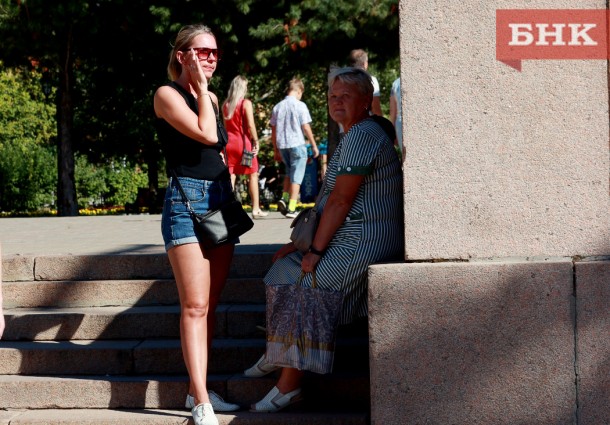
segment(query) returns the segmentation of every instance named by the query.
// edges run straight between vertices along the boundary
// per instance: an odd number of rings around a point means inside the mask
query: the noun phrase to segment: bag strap
[[[314,205],[313,210],[317,212],[318,210],[319,201],[321,200],[323,195],[324,195],[324,191],[326,187],[326,177],[322,180],[322,184],[319,191],[315,201],[314,200]]]
[[[172,168],[170,171],[178,189],[180,193],[184,204],[191,215],[194,219],[196,217],[196,213],[192,207],[188,198],[180,182],[176,171]],[[235,193],[231,187],[231,193],[234,200],[237,200]]]
[[[219,111],[215,103],[210,99],[210,100],[212,104],[216,119],[217,131],[217,132],[220,137],[220,126],[224,126],[225,125],[221,122],[220,117]],[[224,154],[225,158],[225,162],[227,157],[226,147],[226,143],[223,147]]]
[[[312,276],[312,288],[316,288],[317,286],[317,282],[316,273],[315,269],[311,272]],[[304,277],[307,273],[303,271],[302,270],[299,278],[297,282],[298,285],[302,285],[302,280],[303,282]]]
[[[195,217],[196,214],[192,207],[188,198],[185,193],[177,175],[176,171],[172,168],[171,170],[172,176],[176,182],[176,184],[183,199],[183,202],[192,216]]]

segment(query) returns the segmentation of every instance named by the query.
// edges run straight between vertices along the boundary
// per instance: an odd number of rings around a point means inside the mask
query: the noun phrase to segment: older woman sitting
[[[392,124],[387,120],[370,114],[373,91],[371,77],[366,71],[354,68],[337,68],[330,72],[328,80],[328,95],[329,109],[331,118],[343,126],[345,134],[330,160],[325,178],[325,196],[320,197],[318,209],[322,211],[319,225],[309,252],[303,255],[289,242],[276,253],[273,264],[264,280],[266,285],[295,284],[301,272],[310,273],[315,270],[318,288],[344,292],[344,299],[339,324],[347,324],[367,314],[367,268],[373,263],[399,259],[404,253],[402,178],[401,166],[393,144],[395,136]],[[275,412],[301,399],[301,383],[304,372],[296,367],[282,367],[279,380],[274,388],[260,401],[250,406],[253,412]],[[250,378],[263,376],[280,368],[269,363],[264,355],[255,365],[243,373]],[[306,274],[302,285],[311,287],[312,275]]]

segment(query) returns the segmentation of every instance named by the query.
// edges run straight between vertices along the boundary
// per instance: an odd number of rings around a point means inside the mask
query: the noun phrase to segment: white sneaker
[[[266,361],[264,354],[256,363],[255,365],[244,371],[244,376],[253,378],[257,378],[262,377],[270,373],[280,369],[280,367],[269,364]]]
[[[302,400],[301,392],[300,388],[286,394],[280,393],[277,387],[274,387],[263,399],[256,403],[251,405],[250,411],[252,412],[271,413],[276,412],[287,407],[292,404]]]
[[[293,211],[288,210],[286,214],[285,215],[286,218],[296,218],[298,215],[299,214],[295,211],[297,210]]]
[[[222,397],[213,391],[208,391],[211,406],[215,412],[230,412],[239,410],[241,408],[238,404],[230,403],[226,402]],[[187,393],[185,404],[186,409],[192,409],[195,405],[195,401],[193,396]]]
[[[195,425],[219,425],[218,420],[215,415],[211,404],[207,403],[201,403],[191,409],[193,420]]]

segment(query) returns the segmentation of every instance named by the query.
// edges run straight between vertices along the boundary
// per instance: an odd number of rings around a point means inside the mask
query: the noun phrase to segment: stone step
[[[138,340],[82,340],[60,341],[0,341],[0,374],[43,375],[133,375],[158,374],[182,374],[186,373],[179,339],[140,339]],[[262,338],[253,339],[214,339],[210,355],[209,373],[221,374],[241,372],[255,362],[264,351],[266,341]],[[368,366],[368,346],[367,339],[359,337],[342,337],[337,340],[335,370],[366,370]]]
[[[141,279],[171,279],[173,275],[166,254],[129,254],[125,255],[51,255],[31,256],[11,255],[2,257],[3,269],[3,280],[7,282],[24,281],[63,281],[86,280],[118,280]],[[236,252],[231,265],[230,277],[237,278],[263,276],[272,264],[273,252]]]
[[[0,410],[0,423],[23,424],[156,424],[191,423],[190,414],[183,406],[188,384],[179,338],[179,302],[174,280],[165,254],[135,254],[131,255],[63,256],[3,256],[4,299],[7,327],[0,345],[0,408],[13,410]],[[245,406],[263,397],[277,380],[277,372],[259,380],[244,378],[241,371],[253,364],[265,350],[264,332],[256,327],[264,324],[265,291],[262,278],[270,266],[273,251],[236,252],[217,314],[216,336],[210,355],[208,386],[230,400]],[[218,415],[221,424],[369,424],[370,393],[366,328],[343,326],[338,338],[334,373],[327,375],[307,374],[304,384],[305,401],[290,408],[290,412],[268,415],[240,411],[233,415]]]
[[[6,329],[3,337],[4,341],[28,340],[33,341],[103,340],[142,339],[153,338],[179,338],[180,309],[178,305],[171,306],[113,307],[45,308],[5,308]],[[258,326],[265,325],[265,306],[261,304],[221,304],[216,311],[216,323],[215,338],[248,338],[265,336]]]
[[[0,411],[0,423],[14,425],[33,424],[56,425],[179,425],[193,424],[190,412],[166,410],[95,410],[67,410],[53,409],[51,410],[10,411]],[[237,412],[233,414],[216,414],[220,425],[367,425],[369,422],[367,413],[349,412],[314,412],[291,409],[290,412],[280,412],[272,414],[267,414],[244,412]]]
[[[186,411],[184,404],[188,388],[188,379],[186,375],[163,376],[157,375],[131,376],[36,376],[0,375],[0,405],[8,409],[175,409]],[[303,393],[305,400],[302,404],[310,410],[346,409],[363,410],[368,409],[369,390],[369,378],[367,373],[335,373],[327,375],[308,374],[303,381]],[[276,384],[277,372],[266,377],[256,379],[246,378],[240,374],[230,375],[209,375],[208,380],[208,388],[215,391],[226,399],[245,408],[263,397]]]
[[[141,339],[137,340],[105,340],[55,341],[0,341],[0,374],[49,375],[101,375],[182,374],[186,372],[179,339]],[[212,345],[209,373],[232,373],[243,370],[258,359],[264,350],[264,339],[216,339]]]
[[[179,301],[175,281],[171,279],[135,279],[131,280],[109,280],[7,281],[3,282],[4,308],[65,307],[140,306],[165,305],[177,305]],[[230,303],[265,303],[265,291],[264,284],[259,276],[249,278],[229,278],[221,296],[221,302]]]

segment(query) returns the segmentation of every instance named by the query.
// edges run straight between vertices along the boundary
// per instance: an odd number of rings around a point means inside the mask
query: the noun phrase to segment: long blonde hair
[[[176,39],[169,57],[169,61],[167,70],[170,80],[176,80],[180,75],[182,71],[182,66],[176,56],[177,52],[185,49],[192,41],[196,37],[202,34],[210,34],[212,37],[216,38],[210,28],[202,24],[195,24],[191,25],[187,25],[181,28],[176,37]]]
[[[229,88],[227,98],[224,103],[226,107],[226,111],[223,110],[224,119],[229,120],[233,117],[237,104],[241,99],[245,98],[247,91],[247,86],[248,82],[246,78],[238,74],[232,81]]]

